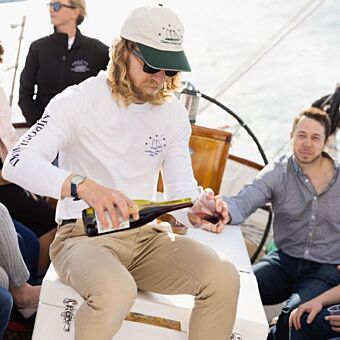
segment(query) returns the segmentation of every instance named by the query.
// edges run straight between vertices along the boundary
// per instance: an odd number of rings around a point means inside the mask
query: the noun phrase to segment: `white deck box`
[[[236,320],[234,329],[235,335],[234,339],[253,340],[263,340],[267,339],[268,326],[266,318],[261,302],[255,277],[252,271],[248,256],[239,227],[231,226],[225,229],[222,234],[218,235],[195,229],[189,229],[187,236],[205,243],[229,257],[240,271],[241,287]],[[123,325],[113,339],[117,340],[182,340],[187,339],[188,324],[193,304],[193,297],[188,295],[162,295],[140,291],[131,311],[129,320],[134,319],[139,321],[124,321]],[[74,340],[74,325],[71,317],[69,331],[65,331],[66,326],[61,316],[63,312],[68,316],[76,313],[83,300],[74,290],[59,281],[52,265],[51,265],[43,281],[39,307],[36,319],[32,340]],[[66,311],[63,302],[65,298],[77,300],[77,305],[72,312]],[[152,322],[152,325],[144,322]]]

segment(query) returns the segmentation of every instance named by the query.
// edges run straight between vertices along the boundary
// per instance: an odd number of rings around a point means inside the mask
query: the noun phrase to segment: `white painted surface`
[[[242,236],[240,228],[235,226],[231,226],[226,228],[220,236],[197,229],[189,229],[188,236],[211,246],[228,257],[240,271],[241,287],[236,321],[234,331],[242,336],[242,340],[266,340],[268,328],[267,322],[261,302],[255,277],[251,270],[251,267]],[[193,302],[193,297],[188,295],[176,295],[170,296],[144,292],[140,292],[132,308],[133,312],[162,317],[174,320],[180,320],[183,332],[178,332],[163,328],[125,321],[122,327],[113,339],[117,340],[148,340],[187,339],[187,332],[189,319]],[[76,292],[59,281],[52,265],[44,279],[41,294],[41,298],[32,340],[69,340],[74,338],[74,328],[73,324],[69,333],[63,332],[63,323],[59,315],[63,310],[62,300],[67,297],[76,299],[80,305],[83,300]]]

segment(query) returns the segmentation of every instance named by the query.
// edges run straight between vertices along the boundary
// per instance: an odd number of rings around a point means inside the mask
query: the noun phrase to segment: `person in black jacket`
[[[77,26],[82,23],[86,14],[86,7],[85,0],[65,0],[57,1],[53,0],[49,3],[51,23],[53,24],[55,32],[48,36],[38,39],[31,44],[20,79],[19,100],[19,105],[28,124],[31,126],[40,118],[46,106],[53,97],[70,85],[78,84],[84,80],[92,76],[96,76],[100,70],[105,70],[109,59],[109,47],[98,40],[82,35]]]

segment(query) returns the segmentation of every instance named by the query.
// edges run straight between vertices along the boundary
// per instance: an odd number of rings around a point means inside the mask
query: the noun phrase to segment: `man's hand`
[[[340,315],[330,315],[325,317],[326,320],[330,321],[331,327],[335,332],[339,332],[340,334]]]
[[[298,331],[301,327],[301,317],[304,313],[308,313],[307,322],[309,324],[311,324],[315,318],[316,315],[321,311],[323,307],[321,303],[316,298],[305,303],[300,305],[298,308],[291,312],[289,319],[289,327],[294,327]]]
[[[83,199],[89,206],[93,207],[101,224],[102,224],[104,228],[109,226],[104,214],[105,211],[107,211],[112,221],[112,225],[115,227],[119,226],[118,218],[116,209],[119,210],[123,220],[128,220],[131,213],[134,220],[139,218],[137,205],[123,193],[117,190],[110,189],[102,186],[87,177],[85,181],[78,186],[77,191],[79,198]]]
[[[188,209],[188,217],[193,226],[201,226],[205,230],[210,231],[216,233],[220,233],[224,228],[229,219],[227,206],[220,196],[215,196],[212,189],[208,188],[209,189],[202,190],[200,195],[198,199],[194,203],[193,207]]]

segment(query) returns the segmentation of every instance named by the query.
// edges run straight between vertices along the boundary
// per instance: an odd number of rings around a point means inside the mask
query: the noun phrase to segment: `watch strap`
[[[80,184],[83,183],[86,178],[86,177],[79,175],[75,175],[75,176],[71,178],[70,185],[70,193],[72,198],[73,196],[74,200],[78,200],[80,199],[78,196],[77,189]]]
[[[79,198],[77,192],[77,186],[76,184],[71,182],[71,197],[76,198],[74,199],[79,200]]]

